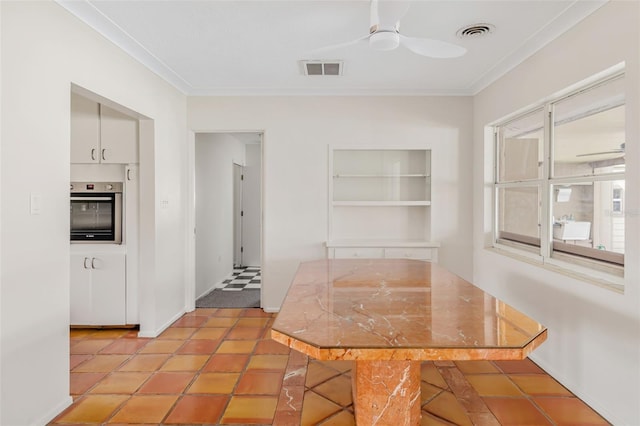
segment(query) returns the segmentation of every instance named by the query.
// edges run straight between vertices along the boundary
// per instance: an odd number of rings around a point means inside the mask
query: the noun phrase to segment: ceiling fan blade
[[[396,29],[397,24],[407,12],[411,3],[406,0],[371,0],[371,25],[372,27],[376,25],[378,29]]]
[[[453,44],[433,39],[419,38],[414,38],[400,35],[400,43],[408,49],[417,54],[424,56],[435,58],[453,58],[462,56],[467,52],[466,48]]]
[[[616,154],[620,153],[624,155],[625,151],[622,149],[616,149],[614,150],[605,151],[601,152],[597,152],[581,154],[577,154],[576,157],[583,157],[600,155],[611,154]]]
[[[366,35],[361,37],[357,39],[342,43],[327,46],[316,49],[310,52],[313,54],[326,52],[339,49],[355,45],[366,40],[370,37],[370,33]]]

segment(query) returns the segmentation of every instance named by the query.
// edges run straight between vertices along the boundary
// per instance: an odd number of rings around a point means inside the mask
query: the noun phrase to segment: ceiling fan
[[[623,156],[625,153],[625,143],[623,142],[620,146],[620,148],[613,149],[606,151],[589,153],[581,154],[577,154],[576,157],[583,157],[601,155],[612,154],[621,153]]]
[[[435,58],[452,58],[461,56],[466,53],[466,49],[460,46],[435,39],[410,37],[400,34],[399,29],[400,21],[409,9],[410,2],[405,0],[370,0],[370,23],[369,34],[351,41],[317,49],[315,52],[338,49],[368,41],[369,47],[375,50],[386,51],[395,49],[401,45],[419,55]]]

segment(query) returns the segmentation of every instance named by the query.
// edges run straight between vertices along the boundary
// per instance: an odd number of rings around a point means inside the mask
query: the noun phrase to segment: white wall
[[[68,196],[70,176],[69,156],[70,90],[74,83],[152,119],[140,125],[156,138],[142,140],[140,170],[143,198],[141,209],[144,219],[141,244],[146,248],[141,273],[141,329],[151,336],[184,311],[184,195],[186,152],[186,100],[184,96],[78,20],[57,4],[49,1],[0,2],[2,51],[1,60],[1,199],[0,316],[1,424],[14,425],[44,424],[69,403],[69,215]],[[38,215],[29,215],[29,202],[31,193],[42,194],[42,212]],[[156,200],[168,200],[167,208],[160,208]]]
[[[262,147],[260,143],[245,144],[245,162],[243,186],[243,209],[244,213],[243,220],[243,263],[247,266],[261,266],[261,153]]]
[[[640,2],[611,1],[474,98],[474,283],[546,325],[549,330],[549,339],[532,355],[533,359],[571,390],[615,424],[640,425],[640,288],[640,214],[640,192],[637,187],[640,183],[639,108],[639,73],[638,69]],[[485,143],[483,131],[485,125],[612,66],[626,60],[627,90],[627,194],[625,292],[621,294],[498,254],[484,248],[491,231],[491,210],[492,152],[490,143]]]
[[[245,164],[245,145],[230,134],[208,133],[196,134],[195,144],[196,236],[196,297],[204,295],[233,271],[234,226],[233,213],[233,164]]]
[[[299,262],[324,257],[323,243],[327,238],[327,220],[328,144],[345,145],[426,147],[432,149],[433,176],[432,237],[443,244],[439,258],[442,264],[465,278],[471,278],[472,193],[471,189],[472,147],[471,143],[472,103],[470,98],[458,97],[193,97],[188,99],[188,125],[194,132],[263,130],[263,305],[266,310],[278,311]]]

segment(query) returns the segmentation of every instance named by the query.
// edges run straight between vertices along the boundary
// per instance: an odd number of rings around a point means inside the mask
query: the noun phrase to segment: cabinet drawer
[[[385,248],[384,253],[384,258],[403,259],[435,260],[437,260],[437,256],[434,252],[438,249],[432,248],[401,248]]]
[[[334,258],[384,258],[384,250],[381,248],[334,248]]]

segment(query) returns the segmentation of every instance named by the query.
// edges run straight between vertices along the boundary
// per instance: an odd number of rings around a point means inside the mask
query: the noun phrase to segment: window
[[[496,245],[531,253],[547,262],[570,268],[576,265],[622,276],[624,264],[625,235],[624,216],[625,168],[625,114],[624,73],[619,73],[537,106],[526,112],[494,126],[496,148],[494,240]]]

